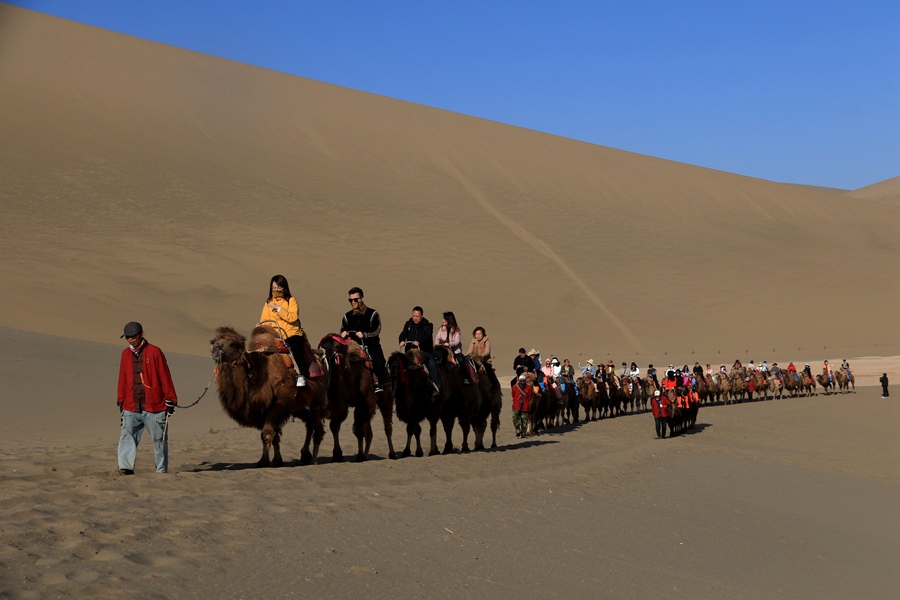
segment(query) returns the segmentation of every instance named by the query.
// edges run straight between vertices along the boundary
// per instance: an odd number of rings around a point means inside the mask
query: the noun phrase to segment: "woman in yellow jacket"
[[[309,344],[300,324],[298,304],[295,298],[291,295],[288,282],[283,275],[275,275],[270,279],[269,295],[261,313],[260,324],[271,326],[276,329],[285,340],[304,379],[298,384],[305,385],[305,380],[309,375],[309,366],[307,362]]]

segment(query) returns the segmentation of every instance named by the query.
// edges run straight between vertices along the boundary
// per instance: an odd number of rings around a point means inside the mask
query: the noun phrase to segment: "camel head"
[[[234,362],[244,356],[245,352],[245,338],[230,327],[219,327],[216,331],[216,336],[211,342],[211,348],[210,352],[211,356],[217,363],[228,362]]]

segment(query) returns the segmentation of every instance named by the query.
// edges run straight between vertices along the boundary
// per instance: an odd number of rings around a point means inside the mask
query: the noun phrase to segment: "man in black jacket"
[[[385,371],[386,362],[380,342],[380,334],[382,327],[380,317],[376,310],[365,305],[363,289],[354,286],[348,293],[348,300],[353,308],[342,317],[341,334],[343,338],[352,337],[366,348],[373,364],[373,373],[375,377],[375,393],[382,391],[380,382],[386,380]]]
[[[412,310],[411,318],[405,324],[399,336],[399,345],[404,351],[407,346],[413,346],[419,349],[426,356],[428,372],[435,388],[435,395],[439,395],[439,376],[433,354],[433,324],[425,318],[423,308],[416,305]]]
[[[526,372],[534,372],[534,360],[529,356],[528,356],[524,347],[521,347],[518,354],[515,358],[513,366],[517,377]],[[516,383],[515,377],[510,384],[513,385]]]

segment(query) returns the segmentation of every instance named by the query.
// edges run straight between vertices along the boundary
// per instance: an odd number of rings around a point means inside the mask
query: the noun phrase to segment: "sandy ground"
[[[233,426],[220,410],[214,389],[194,408],[180,411],[171,419],[170,474],[153,474],[151,445],[143,441],[134,477],[114,475],[118,421],[113,398],[118,347],[4,330],[0,347],[3,382],[12,382],[18,401],[5,396],[0,455],[0,594],[13,598],[80,597],[207,597],[248,598],[302,594],[306,597],[449,598],[482,594],[494,597],[646,597],[657,594],[698,598],[895,598],[900,591],[895,559],[900,555],[900,522],[895,511],[900,497],[900,410],[894,399],[880,399],[880,387],[859,387],[856,393],[702,408],[696,431],[674,439],[656,440],[651,416],[641,414],[567,427],[523,441],[513,438],[509,407],[505,406],[496,451],[388,461],[383,431],[377,430],[369,463],[330,463],[330,439],[323,446],[323,465],[298,467],[303,425],[288,423],[282,445],[290,465],[281,469],[258,470],[259,434]],[[174,355],[169,358],[185,404],[196,398],[208,380],[210,359]],[[346,447],[353,439],[346,427],[341,438]]]

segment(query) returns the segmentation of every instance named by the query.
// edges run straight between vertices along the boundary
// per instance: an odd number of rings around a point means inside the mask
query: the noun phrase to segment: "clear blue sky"
[[[339,85],[634,152],[777,181],[853,189],[900,175],[900,2],[896,0],[613,1],[473,0],[240,1],[230,0],[16,0],[12,4],[139,37]]]

